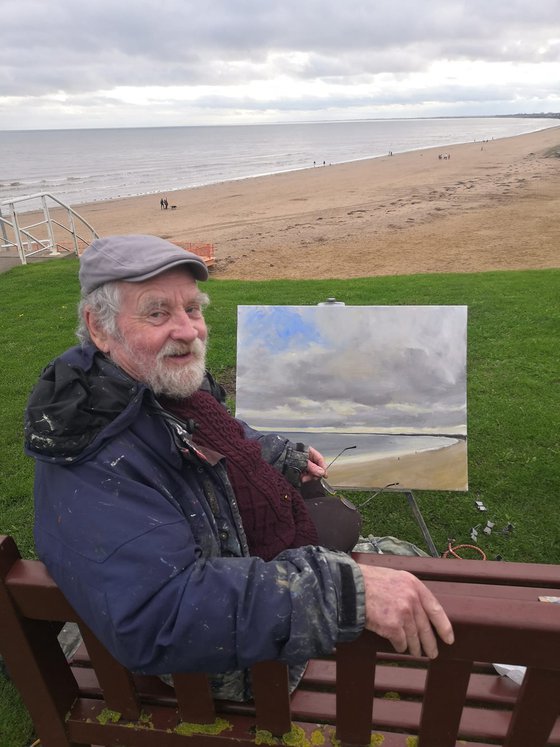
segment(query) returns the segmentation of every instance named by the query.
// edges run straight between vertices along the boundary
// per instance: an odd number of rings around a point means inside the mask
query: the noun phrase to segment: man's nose
[[[193,321],[186,312],[180,312],[175,317],[173,327],[170,334],[171,338],[175,340],[185,340],[190,342],[198,337],[199,333],[197,328]]]

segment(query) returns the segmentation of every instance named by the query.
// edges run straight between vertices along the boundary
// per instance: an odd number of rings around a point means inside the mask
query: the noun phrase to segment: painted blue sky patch
[[[253,346],[256,342],[260,349],[269,351],[270,355],[276,355],[288,349],[293,351],[306,348],[312,343],[325,344],[316,323],[315,315],[306,313],[306,307],[257,306],[259,307],[241,307],[245,311],[238,317],[238,336],[246,340],[252,340]]]

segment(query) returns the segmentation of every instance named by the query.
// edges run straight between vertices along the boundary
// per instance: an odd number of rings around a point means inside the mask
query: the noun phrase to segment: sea
[[[194,188],[209,184],[366,159],[409,151],[520,135],[558,125],[558,120],[542,118],[479,117],[471,118],[395,119],[287,124],[91,129],[0,131],[0,204],[24,196],[45,192],[74,207],[81,204],[149,194],[160,195],[187,188]],[[38,203],[25,203],[30,210]]]
[[[351,428],[346,432],[282,431],[274,427],[273,431],[295,443],[300,442],[310,444],[320,451],[328,464],[328,481],[332,486],[366,490],[381,488],[385,485],[394,485],[395,461],[400,462],[400,458],[421,454],[423,458],[420,470],[413,464],[408,464],[404,459],[398,466],[400,486],[404,488],[463,491],[467,489],[467,436],[414,434],[404,435],[351,433]],[[393,458],[393,463],[383,462],[388,458]],[[461,444],[460,450],[449,448]]]

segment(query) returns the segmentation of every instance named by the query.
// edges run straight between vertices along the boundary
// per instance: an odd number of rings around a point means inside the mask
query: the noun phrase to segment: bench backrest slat
[[[104,694],[104,698],[110,710],[120,713],[125,719],[136,720],[140,717],[141,708],[131,673],[114,658],[85,624],[81,621],[80,630],[91,661]]]
[[[268,731],[276,735],[290,732],[291,724],[290,699],[288,681],[288,670],[285,664],[275,661],[257,663],[251,669],[252,680],[256,714],[256,724],[258,729]]]
[[[355,641],[338,645],[336,653],[337,681],[336,694],[336,737],[344,743],[356,745],[369,743],[374,696],[374,686],[376,657],[375,636],[362,636]]]
[[[472,661],[449,661],[436,659],[430,663],[427,674],[421,717],[420,729],[423,743],[435,747],[455,747],[458,734],[469,681],[472,669]]]
[[[442,580],[456,581],[459,575],[462,583],[505,585],[556,588],[560,588],[560,565],[556,564],[523,563],[517,562],[485,562],[469,559],[460,560],[447,558],[436,558],[383,555],[364,553],[353,553],[354,559],[361,563],[409,571],[414,568],[413,573],[423,580]]]
[[[216,716],[214,702],[207,676],[203,673],[174,674],[173,679],[179,714],[182,722],[208,724],[213,722]]]
[[[545,744],[548,737],[557,719],[559,708],[560,693],[558,688],[559,680],[556,672],[528,668],[522,684],[520,693],[513,712],[508,735],[503,747],[522,747],[535,744]]]

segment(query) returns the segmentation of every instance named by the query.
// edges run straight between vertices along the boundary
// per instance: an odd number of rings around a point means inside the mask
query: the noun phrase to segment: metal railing
[[[81,250],[91,243],[98,235],[91,225],[71,207],[49,193],[38,193],[0,202],[0,252],[16,248],[22,264],[27,264],[27,259],[37,255],[50,256],[59,256],[64,253],[73,253],[78,255]],[[22,224],[26,217],[33,220],[38,212],[43,214],[41,219],[27,225]],[[41,206],[40,210],[29,210],[29,201],[40,201]],[[28,211],[23,213],[17,210],[27,203]],[[66,223],[60,221],[66,219]]]

